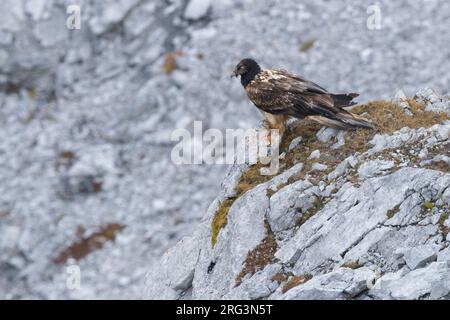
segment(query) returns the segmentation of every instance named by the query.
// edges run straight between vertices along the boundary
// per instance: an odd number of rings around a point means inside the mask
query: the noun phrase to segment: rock
[[[368,288],[369,286],[376,278],[375,274],[368,268],[361,268],[354,270],[347,268],[340,268],[327,274],[314,277],[304,284],[298,286],[291,289],[280,297],[284,300],[337,300],[353,298]]]
[[[25,4],[25,8],[27,13],[31,15],[34,20],[39,20],[44,17],[44,14],[46,6],[50,6],[53,4],[52,3],[46,0],[27,0]]]
[[[236,279],[242,270],[249,251],[253,250],[259,244],[263,241],[267,234],[264,218],[269,205],[269,201],[266,194],[266,186],[262,185],[246,193],[234,202],[228,213],[228,222],[224,229],[220,231],[217,242],[212,250],[209,236],[203,239],[200,257],[196,267],[193,283],[192,297],[196,299],[203,298],[212,299],[216,299],[221,297],[228,293],[236,284]],[[253,205],[258,202],[258,206]],[[211,288],[211,283],[215,284]],[[214,266],[211,271],[212,264]]]
[[[377,299],[388,299],[409,300],[427,297],[434,299],[442,298],[449,294],[450,290],[450,271],[446,263],[437,262],[433,262],[426,267],[417,269],[403,275],[399,274],[397,275],[389,274],[383,275],[376,283],[374,287],[369,291],[369,295]]]
[[[450,157],[449,157],[445,155],[438,155],[429,160],[425,160],[420,163],[421,166],[426,166],[431,164],[436,163],[442,162],[448,164],[446,165],[450,165]]]
[[[322,127],[318,132],[316,135],[317,139],[322,142],[324,142],[324,143],[329,141],[334,137],[338,136],[339,132],[339,130],[327,127]]]
[[[437,259],[438,262],[445,262],[450,268],[450,249],[448,246],[447,248],[443,250],[438,252]]]
[[[226,192],[234,197],[233,189],[245,167],[234,167],[226,180],[226,187],[207,212],[200,249],[200,257],[194,271],[194,279],[183,298],[208,299],[371,299],[443,298],[448,294],[447,281],[440,283],[435,279],[442,278],[446,270],[435,266],[436,261],[448,266],[446,252],[438,252],[445,242],[442,232],[442,206],[446,205],[450,174],[442,171],[410,166],[401,157],[419,154],[410,145],[417,144],[435,151],[443,143],[442,136],[447,130],[447,123],[428,128],[412,129],[404,128],[389,135],[377,135],[371,142],[373,147],[366,152],[353,154],[337,165],[325,180],[318,181],[308,175],[300,175],[304,164],[298,164],[266,182],[260,183],[239,197],[232,205],[228,213],[228,224],[220,231],[216,247],[210,248],[208,226]],[[272,248],[274,254],[261,265],[249,267],[254,261],[248,257],[266,257],[266,253],[258,251],[269,236],[277,242]],[[290,273],[298,276],[307,275],[313,279],[285,291],[290,280],[282,280]],[[354,183],[352,168],[358,168],[359,183]],[[425,280],[414,285],[407,282],[423,276]],[[389,153],[375,154],[394,146],[398,149]],[[424,201],[432,204],[424,215]],[[322,169],[319,163],[314,163],[312,169]],[[438,269],[439,275],[433,275],[433,268]],[[409,152],[402,150],[409,145]]]
[[[333,149],[337,149],[345,145],[345,134],[344,130],[339,130],[339,131],[336,138],[337,138],[338,141],[330,147]]]
[[[320,150],[316,150],[314,151],[313,151],[307,159],[308,160],[312,160],[320,158]]]
[[[297,223],[299,218],[309,209],[312,207],[316,198],[311,192],[312,183],[302,180],[282,189],[273,195],[270,199],[270,206],[271,210],[268,212],[267,219],[273,231],[278,232],[291,228]]]
[[[331,172],[328,176],[328,180],[330,181],[335,179],[343,175],[347,169],[351,166],[354,167],[355,163],[355,160],[353,156],[350,156],[344,160],[337,166],[335,170]]]
[[[138,299],[142,297],[144,277],[149,268],[148,297],[185,299],[216,298],[273,299],[284,284],[271,280],[273,272],[295,273],[304,269],[316,277],[333,272],[345,262],[354,267],[355,261],[377,273],[395,272],[400,268],[393,257],[393,248],[446,243],[438,221],[450,200],[446,172],[414,167],[406,159],[396,158],[393,170],[404,168],[420,171],[402,171],[411,181],[399,179],[401,187],[378,175],[358,183],[352,169],[376,157],[392,161],[386,148],[401,149],[402,153],[425,150],[420,161],[427,161],[441,154],[448,136],[450,122],[429,128],[400,130],[392,134],[378,135],[370,152],[352,155],[358,161],[345,169],[340,177],[329,181],[317,174],[307,174],[300,163],[273,177],[256,191],[236,200],[236,185],[248,165],[175,165],[169,155],[177,142],[169,139],[176,127],[193,134],[192,120],[201,120],[205,129],[255,128],[261,117],[255,108],[251,108],[238,81],[231,81],[227,76],[240,58],[238,52],[257,53],[262,67],[285,68],[294,72],[303,64],[305,74],[317,74],[316,83],[337,90],[358,87],[361,103],[388,98],[400,78],[405,92],[410,92],[421,82],[445,91],[450,78],[448,54],[437,39],[447,27],[449,14],[443,8],[442,0],[427,3],[427,11],[418,6],[408,6],[405,0],[382,3],[386,12],[396,12],[399,22],[420,15],[424,28],[404,28],[401,24],[392,25],[391,36],[376,44],[380,51],[402,48],[402,59],[432,62],[433,66],[415,68],[413,77],[406,68],[399,68],[399,55],[385,55],[383,59],[374,59],[373,38],[365,36],[366,28],[350,28],[353,7],[322,0],[297,5],[294,1],[282,1],[268,10],[266,1],[216,1],[204,2],[193,19],[183,16],[196,1],[149,1],[131,0],[81,1],[81,30],[66,28],[67,6],[76,2],[61,0],[2,0],[0,4],[0,182],[0,235],[8,235],[0,239],[0,299]],[[82,272],[81,290],[68,290],[66,266],[53,263],[54,258],[78,242],[80,237],[90,237],[111,222],[126,226],[114,240],[76,262]],[[271,260],[243,277],[241,285],[236,287],[236,278],[244,268],[248,253],[258,247],[269,234],[293,265]],[[327,59],[311,59],[294,49],[300,22],[306,34],[318,29],[314,22],[326,19],[337,29],[320,35],[321,46],[314,46],[314,58],[327,55]],[[234,202],[227,226],[220,230],[217,246],[211,247],[212,219],[223,201]],[[351,46],[343,46],[341,55],[325,54],[337,34],[344,34]],[[355,205],[367,222],[356,220],[355,224],[364,231],[353,237],[337,225],[342,221],[353,233],[352,218],[357,215]],[[430,97],[426,103],[427,110],[447,109],[447,100]],[[176,57],[176,69],[169,75],[162,70],[167,53]],[[277,204],[270,200],[279,192],[308,197],[303,204],[279,195]],[[313,184],[299,193],[289,188],[300,180]],[[327,147],[322,152],[319,163],[328,164],[330,172],[337,169],[329,163]],[[384,192],[387,204],[381,204],[379,193],[376,201],[367,200],[371,193]],[[423,199],[433,204],[433,209],[422,212]],[[273,46],[249,39],[273,39]],[[344,142],[336,132],[337,139],[329,139],[327,145]],[[307,241],[318,255],[316,260],[306,245]],[[334,242],[331,248],[316,235]],[[183,244],[163,255],[181,239]],[[353,298],[368,299],[366,291]],[[422,176],[424,184],[417,183],[416,172]],[[335,235],[334,229],[342,231],[341,239]],[[309,235],[300,241],[300,234],[305,231]],[[302,265],[295,256],[306,258]],[[313,198],[313,206],[303,212]],[[363,65],[370,60],[370,71]],[[411,271],[404,263],[405,275]],[[303,140],[299,147],[310,145]],[[220,183],[229,169],[229,176]]]
[[[265,298],[269,296],[278,288],[278,284],[272,280],[276,273],[280,272],[281,268],[281,265],[275,264],[267,267],[262,271],[257,272],[254,276],[246,280],[244,280],[242,284],[234,288],[222,298],[225,300],[253,300]]]
[[[302,140],[302,137],[297,137],[293,139],[290,144],[288,148],[288,150],[289,152],[293,150],[298,147],[298,144],[299,146]]]
[[[100,15],[94,17],[89,23],[91,29],[96,35],[100,35],[108,31],[115,25],[123,21],[126,16],[130,11],[133,8],[138,4],[139,0],[123,0],[115,1],[107,0],[102,2]]]
[[[191,20],[196,20],[200,19],[206,15],[211,6],[211,0],[190,0],[185,10],[184,15],[185,18]]]
[[[329,167],[326,165],[318,163],[314,163],[312,166],[312,170],[317,171],[323,171],[327,169]]]
[[[371,160],[373,161],[364,162],[358,170],[358,174],[360,179],[363,180],[373,177],[383,172],[383,171],[388,170],[394,167],[395,165],[394,161],[376,160]]]
[[[404,110],[405,114],[409,115],[407,116],[412,116],[411,108],[408,102],[408,100],[406,96],[402,90],[399,90],[395,95],[394,100],[393,98],[393,103]]]
[[[415,190],[420,190],[421,186],[428,186],[433,185],[440,175],[436,171],[405,168],[399,170],[392,174],[367,180],[363,183],[359,189],[355,189],[351,184],[345,184],[321,210],[300,227],[299,231],[278,250],[276,255],[279,260],[284,263],[294,264],[294,271],[299,274],[312,272],[328,261],[332,261],[343,252],[355,261],[370,250],[371,246],[381,246],[383,233],[375,236],[376,232],[390,232],[389,228],[378,229],[388,219],[387,212],[403,200],[404,194],[413,184]],[[399,234],[399,238],[393,239],[393,243],[401,243],[411,237],[411,233],[421,235],[411,241],[416,244],[426,240],[438,229],[432,225],[428,231],[425,226],[417,229],[424,229],[424,233],[419,233],[418,230],[405,228],[405,236],[398,232],[391,231],[395,234]],[[387,245],[385,253],[392,255],[392,251]],[[393,262],[393,256],[388,259]],[[387,238],[393,235],[388,233]]]
[[[431,245],[423,245],[410,248],[403,251],[403,257],[406,263],[411,270],[415,270],[415,269],[423,267],[430,262],[435,261],[437,257],[437,253],[439,249],[435,246]]]
[[[146,297],[149,299],[176,299],[180,294],[191,286],[193,280],[195,268],[199,256],[200,242],[201,240],[199,232],[190,237],[183,238],[176,246],[170,249],[163,255],[162,260],[164,268],[149,272],[146,277]]]
[[[444,112],[450,114],[450,103],[448,99],[446,100],[443,96],[439,94],[434,90],[430,88],[424,88],[415,94],[415,99],[426,104],[426,108],[427,110],[439,113]]]

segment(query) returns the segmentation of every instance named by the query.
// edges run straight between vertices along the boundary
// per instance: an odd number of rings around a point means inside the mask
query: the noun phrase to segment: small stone
[[[345,145],[345,136],[344,138],[345,132],[343,130],[339,130],[338,134],[337,135],[337,140],[338,140],[335,144],[330,147],[333,149],[337,149]]]
[[[320,158],[320,150],[314,150],[307,159],[309,160],[316,159]]]
[[[323,171],[327,169],[329,167],[326,165],[318,163],[314,163],[312,166],[312,170],[315,171]]]
[[[412,116],[413,114],[411,111],[410,104],[409,106],[408,100],[406,96],[402,90],[399,90],[396,94],[393,100],[393,103],[397,106],[403,109],[405,114],[409,116]]]
[[[292,140],[289,146],[288,150],[289,152],[296,148],[301,142],[302,141],[302,137],[300,136],[301,137],[297,137]]]
[[[334,137],[338,135],[339,131],[339,130],[332,128],[327,127],[323,127],[317,132],[316,136],[319,141],[324,142],[324,143],[329,141]]]
[[[328,180],[330,181],[335,179],[343,175],[347,169],[350,164],[351,160],[352,161],[354,160],[350,159],[354,157],[349,157],[344,160],[337,166],[335,170],[328,175]]]

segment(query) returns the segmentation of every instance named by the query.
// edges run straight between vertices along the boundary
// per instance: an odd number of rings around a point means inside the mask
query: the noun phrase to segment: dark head
[[[240,61],[235,68],[232,74],[232,76],[236,77],[241,76],[241,82],[244,87],[251,81],[252,81],[257,74],[261,71],[261,69],[257,62],[252,59],[247,58]]]

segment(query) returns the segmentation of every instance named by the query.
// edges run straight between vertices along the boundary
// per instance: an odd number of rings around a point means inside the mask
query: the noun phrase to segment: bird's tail
[[[308,117],[315,121],[327,126],[339,129],[355,129],[359,128],[370,129],[374,129],[374,126],[366,119],[358,115],[352,113],[344,109],[345,108],[352,106],[357,103],[352,100],[360,95],[356,93],[349,93],[347,94],[331,94],[334,103],[334,107],[337,107],[338,112],[329,117],[319,116],[312,116]]]
[[[368,120],[364,118],[346,111],[335,114],[334,118],[329,118],[322,116],[309,116],[308,118],[321,124],[329,127],[339,129],[350,130],[359,128],[370,129],[374,129],[374,127]]]

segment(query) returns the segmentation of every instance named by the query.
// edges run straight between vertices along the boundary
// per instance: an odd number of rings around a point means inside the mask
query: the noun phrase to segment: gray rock
[[[190,0],[186,8],[184,13],[184,17],[187,19],[193,20],[197,20],[205,16],[208,12],[211,6],[211,0]]]
[[[434,90],[430,88],[424,88],[415,94],[415,99],[419,101],[424,102],[427,110],[439,113],[444,112],[450,114],[450,102],[441,95]]]
[[[348,299],[356,296],[368,288],[368,287],[376,278],[375,274],[369,268],[361,268],[354,270],[347,268],[340,268],[327,274],[314,277],[306,283],[293,288],[280,297],[284,300],[329,300]]]
[[[320,141],[325,143],[326,142],[330,141],[333,137],[337,137],[339,133],[339,130],[332,128],[326,127],[322,127],[318,132],[316,135],[317,139]]]
[[[133,8],[138,4],[139,0],[125,0],[113,1],[107,0],[102,2],[100,10],[100,14],[95,16],[89,22],[91,29],[95,34],[99,35],[111,29],[115,25],[123,21],[126,16],[130,11]]]
[[[420,163],[421,166],[426,166],[435,163],[443,162],[449,165],[450,165],[450,157],[449,157],[445,155],[438,155],[429,160],[425,160]]]
[[[229,211],[228,225],[220,232],[216,248],[209,248],[209,235],[201,241],[200,256],[194,272],[194,277],[188,298],[259,299],[347,299],[351,298],[368,299],[393,299],[434,297],[439,298],[447,295],[447,282],[439,283],[435,280],[444,275],[444,270],[439,269],[440,276],[431,275],[429,268],[437,259],[447,266],[445,253],[438,253],[443,241],[438,223],[441,213],[423,215],[422,205],[424,200],[442,202],[450,184],[450,175],[440,171],[418,168],[405,167],[381,176],[377,174],[395,166],[394,161],[374,160],[364,160],[368,153],[346,158],[338,167],[336,176],[345,176],[346,170],[360,161],[364,178],[358,188],[342,179],[333,185],[321,180],[316,187],[306,179],[285,185],[279,190],[280,183],[286,183],[289,178],[300,173],[304,165],[299,164],[249,191],[236,201]],[[278,248],[275,254],[277,262],[244,277],[242,283],[236,287],[235,281],[242,268],[248,253],[258,245],[266,235],[265,221],[276,235]],[[283,294],[281,285],[272,280],[273,275],[281,271],[281,265],[289,268],[288,272],[298,275],[312,274],[313,278],[304,284],[295,287]],[[441,125],[432,129],[402,130],[393,134],[424,139],[435,137]],[[426,269],[423,274],[427,282],[412,286],[406,284],[418,276],[417,271]],[[218,206],[216,201],[207,214],[204,234],[208,234],[208,224]],[[298,221],[307,212],[309,218],[298,227]],[[317,204],[324,197],[331,197],[323,206]],[[228,189],[238,182],[236,178],[230,181]],[[374,286],[375,281],[381,273],[385,275]],[[269,188],[274,192],[267,198]],[[345,268],[356,265],[356,269]],[[432,143],[439,143],[437,138]]]
[[[317,213],[304,224],[300,228],[296,234],[279,249],[276,255],[281,262],[295,264],[295,272],[300,274],[313,271],[328,261],[333,259],[341,253],[345,253],[364,241],[371,233],[376,231],[381,224],[388,220],[387,212],[404,199],[404,193],[414,185],[414,189],[420,190],[421,187],[433,185],[440,175],[436,171],[409,168],[405,168],[387,176],[366,180],[358,190],[346,183],[335,195],[333,199],[325,205],[323,209]],[[429,232],[435,232],[436,226],[433,231],[429,230],[424,236],[429,237]],[[370,244],[365,249],[370,250]],[[375,236],[372,241],[377,241]]]
[[[289,152],[293,150],[299,146],[302,140],[302,137],[300,136],[295,138],[291,141],[291,142],[288,148],[288,150]]]
[[[320,158],[320,150],[313,150],[315,151],[311,152],[310,157],[309,155],[308,160],[311,160]]]
[[[339,130],[339,131],[336,137],[338,141],[330,147],[333,149],[337,149],[345,145],[345,134],[344,130]]]
[[[249,251],[253,250],[256,246],[262,242],[266,235],[265,221],[265,214],[269,206],[269,201],[266,194],[266,185],[261,185],[246,193],[234,202],[228,213],[228,221],[226,227],[220,231],[218,238],[217,243],[213,249],[211,247],[210,237],[204,238],[200,249],[201,253],[196,269],[193,282],[192,297],[197,298],[217,299],[222,297],[230,291],[235,286],[237,277],[243,268],[244,262]],[[258,202],[257,206],[253,205]]]
[[[309,192],[304,191],[312,187],[312,183],[302,180],[282,189],[273,195],[270,199],[270,211],[268,212],[267,219],[273,231],[277,232],[291,228],[295,226],[299,219],[306,211],[312,207],[316,197]]]
[[[402,90],[399,90],[395,95],[393,101],[394,104],[403,109],[406,115],[411,116],[414,114],[411,112],[411,108],[409,104],[406,96]]]
[[[176,299],[180,294],[191,286],[193,280],[195,268],[199,255],[201,236],[200,231],[190,237],[185,237],[172,248],[167,251],[163,256],[161,262],[162,268],[154,269],[146,275],[146,298],[151,299]]]
[[[409,300],[427,297],[431,299],[436,299],[444,297],[450,293],[450,271],[446,263],[434,262],[425,267],[414,270],[403,275],[399,273],[395,274],[388,274],[384,275],[378,280],[373,288],[369,291],[369,295],[377,299],[388,299]]]
[[[437,260],[439,262],[444,262],[448,264],[450,268],[450,249],[448,246],[447,248],[439,252],[438,251]]]
[[[221,201],[235,195],[235,184],[246,166],[234,166],[222,190],[220,182],[230,166],[225,165],[175,165],[170,157],[174,142],[169,139],[175,127],[192,131],[192,120],[202,120],[205,128],[255,128],[260,117],[255,108],[250,108],[240,84],[227,76],[240,58],[238,51],[256,56],[263,67],[283,68],[300,73],[337,93],[352,89],[361,93],[360,102],[391,98],[393,88],[401,87],[406,92],[413,92],[420,82],[448,94],[449,70],[448,50],[442,50],[449,16],[443,0],[430,2],[425,6],[411,6],[406,0],[383,3],[383,10],[396,13],[396,23],[389,25],[389,37],[372,34],[367,38],[367,28],[349,28],[354,22],[354,11],[365,12],[367,5],[356,1],[350,4],[320,0],[299,5],[296,1],[282,1],[275,6],[269,1],[214,1],[198,21],[184,18],[189,1],[79,1],[82,21],[80,30],[66,29],[66,7],[74,2],[63,0],[5,0],[0,2],[0,182],[0,234],[10,236],[0,241],[0,299],[141,299],[144,276],[149,268],[174,274],[169,283],[157,277],[152,285],[160,298],[224,297],[234,289],[226,286],[223,278],[233,284],[236,272],[241,272],[246,253],[265,231],[261,226],[269,213],[267,188],[279,193],[278,185],[297,173],[301,165],[278,176],[264,186],[253,201],[263,201],[254,218],[244,222],[254,226],[254,236],[237,258],[231,250],[217,251],[229,242],[232,229],[224,230],[215,249],[211,248],[211,220]],[[372,268],[388,272],[396,270],[391,248],[444,242],[435,220],[442,212],[429,211],[429,218],[420,218],[420,196],[441,207],[450,201],[450,192],[444,179],[434,176],[437,184],[401,194],[386,205],[386,210],[400,204],[401,209],[395,216],[368,233],[352,248],[338,245],[335,252],[325,252],[326,258],[312,273],[329,273],[344,260],[355,257]],[[53,258],[79,239],[78,225],[86,230],[87,237],[109,223],[119,223],[126,226],[115,239],[77,262],[82,272],[81,290],[67,290],[65,266],[53,263]],[[403,131],[381,137],[377,148],[409,148],[435,150],[447,140],[450,123],[436,127]],[[312,195],[322,198],[327,207],[333,201],[345,212],[365,198],[354,198],[357,187],[345,184],[345,171],[342,179],[308,188]],[[192,260],[189,268],[158,265],[158,259],[181,238],[192,234],[200,249],[191,286]],[[262,296],[273,289],[265,270],[256,274],[260,288],[250,276],[243,281],[242,298]],[[312,32],[320,38],[320,44],[307,53],[298,53],[298,23],[303,25],[305,38]],[[289,242],[297,232],[295,227],[278,232],[279,246],[300,254]],[[176,69],[166,74],[163,69],[166,54],[176,50]],[[447,108],[445,100],[430,98],[426,108],[436,110]],[[426,68],[398,68],[408,60],[427,62]],[[93,177],[102,181],[101,192],[82,192],[91,188]],[[74,157],[65,167],[58,165],[61,154],[69,157],[72,151]],[[181,261],[182,251],[174,250],[168,263]],[[420,16],[421,28],[412,27],[410,16]],[[352,46],[334,46],[336,34],[343,35],[342,42]],[[226,270],[219,262],[223,254],[232,268]],[[369,154],[355,155],[363,164]],[[218,262],[209,275],[206,271],[213,261]],[[310,221],[319,218],[325,208],[316,212]],[[272,44],[248,40],[271,39]],[[333,24],[333,32],[328,32],[327,23]],[[66,190],[69,197],[57,196]],[[217,271],[221,279],[210,276]],[[379,50],[372,50],[374,40]],[[427,170],[424,179],[431,179]]]
[[[323,171],[327,169],[328,167],[329,166],[319,163],[314,163],[311,168],[312,170],[317,171]]]
[[[229,300],[253,300],[265,298],[269,296],[278,288],[279,284],[272,280],[273,276],[281,270],[281,265],[275,264],[267,266],[264,270],[258,272],[254,275],[248,279],[244,280],[240,285],[234,288],[228,293],[222,299]]]
[[[344,160],[337,166],[335,170],[330,173],[327,178],[328,178],[329,181],[333,180],[343,175],[347,169],[348,168],[352,165],[350,164],[353,163],[354,158],[352,155]]]
[[[428,263],[436,260],[437,256],[438,247],[431,245],[416,246],[418,247],[409,248],[403,251],[403,257],[406,263],[411,270],[415,270],[415,269],[424,267]]]
[[[394,167],[395,165],[394,161],[377,160],[374,160],[363,163],[358,170],[358,174],[360,179],[363,180],[373,177],[383,172],[383,171],[388,170]]]

